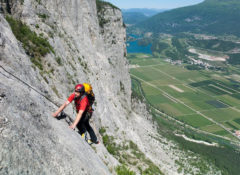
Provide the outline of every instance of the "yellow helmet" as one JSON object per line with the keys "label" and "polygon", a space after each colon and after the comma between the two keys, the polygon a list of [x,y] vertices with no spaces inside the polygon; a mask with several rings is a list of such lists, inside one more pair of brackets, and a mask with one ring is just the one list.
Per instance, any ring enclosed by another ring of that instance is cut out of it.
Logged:
{"label": "yellow helmet", "polygon": [[86,93],[89,94],[90,94],[92,90],[92,86],[91,85],[87,83],[83,83],[84,88]]}

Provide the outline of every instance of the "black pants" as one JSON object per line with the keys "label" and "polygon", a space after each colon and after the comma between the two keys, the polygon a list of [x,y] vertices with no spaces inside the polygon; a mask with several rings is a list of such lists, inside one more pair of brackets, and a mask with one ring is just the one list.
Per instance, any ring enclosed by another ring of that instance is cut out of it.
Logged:
{"label": "black pants", "polygon": [[91,126],[90,127],[89,121],[91,117],[91,114],[90,114],[86,112],[84,112],[79,123],[78,123],[77,127],[81,135],[87,131],[88,131],[89,134],[91,138],[91,141],[95,143],[97,142],[97,138],[95,133],[94,132],[94,131]]}

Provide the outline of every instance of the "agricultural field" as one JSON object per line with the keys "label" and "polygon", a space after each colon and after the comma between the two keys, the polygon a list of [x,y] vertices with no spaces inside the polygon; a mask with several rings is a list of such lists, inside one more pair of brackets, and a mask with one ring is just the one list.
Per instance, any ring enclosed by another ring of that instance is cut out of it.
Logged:
{"label": "agricultural field", "polygon": [[138,54],[130,54],[128,57],[130,65],[130,71],[133,83],[133,91],[137,92],[138,96],[143,96],[152,107],[180,121],[197,129],[204,131],[227,138],[234,139],[235,138],[234,134],[236,130],[240,130],[240,87],[239,82],[236,78],[240,78],[235,74],[236,72],[233,67],[234,74],[229,73],[228,75],[219,71],[205,70],[189,70],[184,67],[184,64],[177,65],[173,65],[159,58],[154,58],[150,55]]}

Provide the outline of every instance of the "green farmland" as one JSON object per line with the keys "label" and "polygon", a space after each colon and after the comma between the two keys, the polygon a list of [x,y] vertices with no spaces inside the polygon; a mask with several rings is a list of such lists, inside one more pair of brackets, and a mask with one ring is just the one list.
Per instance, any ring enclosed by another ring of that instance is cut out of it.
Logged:
{"label": "green farmland", "polygon": [[145,98],[152,107],[180,121],[197,129],[221,136],[226,137],[231,139],[235,138],[233,134],[236,130],[240,130],[240,89],[239,82],[234,75],[208,70],[189,70],[184,67],[184,64],[176,65],[171,64],[159,58],[156,59],[151,56],[142,54],[130,54],[128,57],[130,65],[130,71],[133,83],[133,90],[137,95]]}

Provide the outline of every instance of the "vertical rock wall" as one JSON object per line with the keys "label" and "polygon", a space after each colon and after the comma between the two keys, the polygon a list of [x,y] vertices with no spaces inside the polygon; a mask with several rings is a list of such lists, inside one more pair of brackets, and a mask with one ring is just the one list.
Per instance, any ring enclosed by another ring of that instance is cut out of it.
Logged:
{"label": "vertical rock wall", "polygon": [[[124,108],[130,105],[130,78],[128,73],[127,62],[125,56],[125,45],[124,40],[125,34],[125,30],[122,25],[121,14],[119,10],[107,9],[110,21],[105,28],[100,30],[97,14],[95,0],[71,0],[67,2],[63,0],[25,0],[23,1],[10,1],[11,14],[14,18],[22,21],[34,31],[48,40],[54,50],[54,53],[50,53],[41,59],[43,70],[38,69],[30,60],[30,56],[25,53],[21,43],[17,41],[3,15],[0,16],[1,40],[0,47],[1,53],[0,57],[1,65],[9,72],[15,75],[53,100],[58,103],[63,103],[72,91],[76,83],[88,82],[92,84],[96,97],[96,102],[94,118],[97,129],[104,124],[113,125],[116,121],[113,119],[119,114],[124,115]],[[69,129],[66,123],[52,118],[51,114],[56,108],[44,98],[14,78],[1,68],[1,76],[0,91],[1,95],[0,138],[0,155],[1,165],[0,170],[1,174],[99,174],[107,174],[109,173],[105,166],[94,152],[77,134]],[[69,107],[66,111],[74,116],[73,111],[73,107]],[[57,63],[60,59],[61,64]]]}

